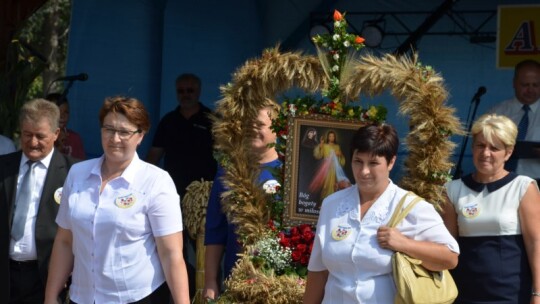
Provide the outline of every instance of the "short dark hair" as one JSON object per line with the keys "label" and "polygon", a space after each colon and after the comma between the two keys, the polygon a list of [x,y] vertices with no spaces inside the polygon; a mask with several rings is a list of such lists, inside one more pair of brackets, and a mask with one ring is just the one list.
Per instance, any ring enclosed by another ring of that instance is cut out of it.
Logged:
{"label": "short dark hair", "polygon": [[387,162],[390,162],[393,157],[397,155],[399,140],[396,130],[393,126],[386,124],[369,124],[359,128],[355,133],[351,142],[350,149],[350,154],[352,158],[355,152],[366,153],[370,153],[377,156],[382,156],[386,158]]}
{"label": "short dark hair", "polygon": [[526,67],[532,67],[538,69],[540,69],[540,64],[538,61],[531,59],[521,60],[515,67],[514,72],[514,80],[517,76],[518,72],[522,69]]}
{"label": "short dark hair", "polygon": [[136,125],[138,129],[144,131],[146,134],[150,128],[150,122],[149,115],[147,111],[142,102],[135,98],[120,96],[114,97],[107,97],[105,100],[103,105],[100,110],[99,115],[100,124],[103,125],[104,119],[107,114],[112,113],[118,113],[123,115],[132,123]]}
{"label": "short dark hair", "polygon": [[196,75],[192,73],[186,73],[179,75],[176,79],[175,84],[177,84],[181,81],[188,80],[194,81],[197,85],[200,90],[201,86],[201,79]]}

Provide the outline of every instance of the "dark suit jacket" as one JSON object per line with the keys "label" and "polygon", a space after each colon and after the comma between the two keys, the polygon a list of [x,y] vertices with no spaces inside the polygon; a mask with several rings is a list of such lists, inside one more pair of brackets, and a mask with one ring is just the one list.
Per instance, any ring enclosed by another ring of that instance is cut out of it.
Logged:
{"label": "dark suit jacket", "polygon": [[[59,205],[54,199],[54,192],[59,188],[63,186],[64,181],[71,166],[76,160],[62,154],[56,149],[55,149],[47,172],[39,205],[35,229],[36,245],[40,275],[44,285],[46,284],[48,266],[53,244],[57,229],[57,225],[55,220]],[[16,194],[16,189],[19,166],[22,155],[21,151],[16,152],[0,156],[0,275],[4,275],[3,282],[7,282],[8,284],[0,284],[0,295],[8,295],[9,300],[9,249],[11,224]]]}

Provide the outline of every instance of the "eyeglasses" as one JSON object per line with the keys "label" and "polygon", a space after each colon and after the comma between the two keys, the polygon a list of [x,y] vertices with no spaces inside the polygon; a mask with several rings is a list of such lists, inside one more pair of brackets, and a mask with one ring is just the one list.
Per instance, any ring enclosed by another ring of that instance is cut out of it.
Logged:
{"label": "eyeglasses", "polygon": [[115,134],[118,134],[118,137],[122,140],[127,140],[131,138],[134,134],[140,133],[143,131],[139,129],[134,131],[124,130],[120,130],[107,126],[103,126],[102,129],[103,134],[107,137],[112,138],[113,138]]}
{"label": "eyeglasses", "polygon": [[191,88],[186,88],[188,89],[178,89],[176,90],[177,94],[182,94],[186,93],[190,94],[195,92],[195,89]]}

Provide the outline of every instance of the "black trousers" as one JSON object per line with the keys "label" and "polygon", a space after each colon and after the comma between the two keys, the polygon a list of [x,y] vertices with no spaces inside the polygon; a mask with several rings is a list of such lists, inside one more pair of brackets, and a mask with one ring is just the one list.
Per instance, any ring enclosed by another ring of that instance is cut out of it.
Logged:
{"label": "black trousers", "polygon": [[21,262],[10,260],[10,291],[9,304],[42,304],[44,301],[45,285],[42,281],[40,275],[37,261],[33,261]]}
{"label": "black trousers", "polygon": [[[166,282],[165,282],[153,292],[151,294],[144,298],[138,301],[130,303],[128,304],[165,304],[169,303],[170,297],[170,291]],[[70,304],[78,304],[75,302],[70,300]]]}

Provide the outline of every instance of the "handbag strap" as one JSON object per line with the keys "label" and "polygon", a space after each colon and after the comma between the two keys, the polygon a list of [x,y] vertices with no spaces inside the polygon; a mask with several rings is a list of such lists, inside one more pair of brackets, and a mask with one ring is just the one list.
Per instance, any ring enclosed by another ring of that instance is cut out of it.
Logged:
{"label": "handbag strap", "polygon": [[[422,200],[422,197],[418,196],[413,192],[409,191],[402,197],[397,206],[392,216],[387,225],[388,227],[393,228],[397,226],[407,215],[418,202]],[[406,208],[403,209],[403,206],[408,195],[412,195],[416,196],[409,204]]]}

